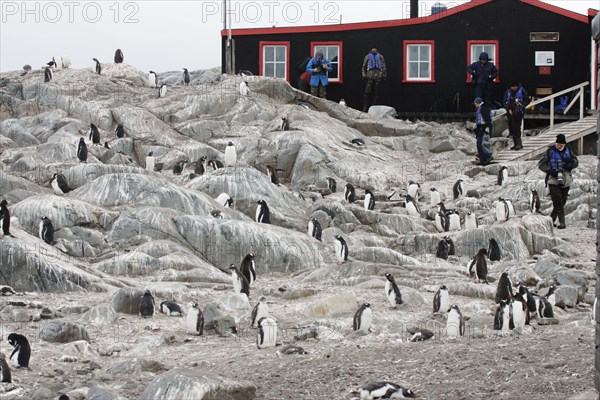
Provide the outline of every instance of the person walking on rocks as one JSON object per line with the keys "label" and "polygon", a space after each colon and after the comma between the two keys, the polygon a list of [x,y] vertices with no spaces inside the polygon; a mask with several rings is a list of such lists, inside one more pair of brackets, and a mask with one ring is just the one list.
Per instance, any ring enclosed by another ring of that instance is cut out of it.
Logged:
{"label": "person walking on rocks", "polygon": [[528,93],[518,81],[513,81],[510,87],[505,94],[503,104],[507,112],[509,131],[509,135],[512,137],[514,146],[509,149],[517,151],[522,149],[522,134],[521,127],[526,107],[530,101]]}
{"label": "person walking on rocks", "polygon": [[[478,164],[485,165],[489,164],[493,158],[490,140],[490,136],[492,129],[492,113],[491,109],[484,101],[484,100],[478,97],[474,102],[476,109],[475,115],[476,119],[476,129],[475,131],[476,135],[477,153],[478,151],[477,160]],[[489,129],[489,133],[485,131]]]}
{"label": "person walking on rocks", "polygon": [[[379,53],[377,47],[373,46],[370,52],[365,56],[362,67],[362,76],[365,81],[366,79],[364,94],[363,112],[367,112],[371,104],[372,105],[377,105],[379,100],[381,83],[385,81],[387,77],[387,73],[385,60],[382,54]],[[371,95],[372,97],[372,103],[371,100]]]}
{"label": "person walking on rocks", "polygon": [[472,82],[474,86],[474,98],[481,98],[486,102],[490,103],[492,98],[493,82],[498,75],[498,70],[494,64],[489,60],[489,56],[487,52],[482,52],[479,57],[479,61],[468,66],[467,71],[472,77]]}
{"label": "person walking on rocks", "polygon": [[[556,143],[549,147],[540,160],[538,165],[540,170],[546,173],[546,183],[549,190],[553,205],[553,209],[551,213],[553,224],[559,229],[566,229],[564,207],[568,198],[568,193],[573,180],[571,172],[574,168],[578,167],[578,160],[576,154],[571,151],[566,145],[566,139],[564,134],[558,134],[556,138]],[[558,227],[555,223],[557,217],[559,222]]]}
{"label": "person walking on rocks", "polygon": [[328,84],[328,74],[331,70],[331,63],[323,55],[322,51],[317,51],[314,57],[308,62],[306,69],[307,72],[311,73],[310,88],[311,86],[311,95],[326,99],[326,91]]}

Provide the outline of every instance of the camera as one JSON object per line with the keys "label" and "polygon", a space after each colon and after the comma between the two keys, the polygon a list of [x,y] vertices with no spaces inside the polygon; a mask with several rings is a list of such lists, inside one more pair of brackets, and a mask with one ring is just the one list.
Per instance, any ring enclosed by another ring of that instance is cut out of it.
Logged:
{"label": "camera", "polygon": [[563,187],[565,183],[565,179],[564,175],[562,171],[559,171],[558,175],[557,176],[558,186]]}

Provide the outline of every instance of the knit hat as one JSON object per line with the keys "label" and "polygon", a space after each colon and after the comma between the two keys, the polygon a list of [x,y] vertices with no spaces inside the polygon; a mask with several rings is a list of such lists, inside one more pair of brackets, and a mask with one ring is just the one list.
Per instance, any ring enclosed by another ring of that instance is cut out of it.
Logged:
{"label": "knit hat", "polygon": [[558,134],[556,138],[556,143],[559,144],[567,144],[566,139],[564,134]]}
{"label": "knit hat", "polygon": [[483,103],[483,99],[479,97],[477,97],[476,99],[475,97],[474,104],[481,104]]}
{"label": "knit hat", "polygon": [[489,56],[487,52],[482,52],[479,57],[479,60],[487,60],[485,61],[489,60]]}
{"label": "knit hat", "polygon": [[322,58],[323,56],[323,52],[321,51],[317,51],[315,55],[318,58]]}

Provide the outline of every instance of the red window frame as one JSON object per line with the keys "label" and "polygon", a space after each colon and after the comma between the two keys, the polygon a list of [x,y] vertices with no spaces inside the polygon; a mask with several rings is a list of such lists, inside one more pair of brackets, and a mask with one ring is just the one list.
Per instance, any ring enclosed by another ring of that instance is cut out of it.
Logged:
{"label": "red window frame", "polygon": [[263,50],[265,46],[284,46],[286,49],[286,75],[285,80],[290,82],[290,41],[259,41],[259,76],[263,76],[264,70],[264,61],[263,56],[264,52]]}
{"label": "red window frame", "polygon": [[[403,83],[435,83],[435,40],[403,40]],[[417,79],[408,77],[408,53],[407,51],[408,45],[429,45],[431,50],[430,57],[430,71],[431,71],[429,79]]]}
{"label": "red window frame", "polygon": [[314,56],[315,52],[315,47],[320,46],[339,46],[338,61],[338,78],[336,79],[329,78],[329,84],[343,84],[343,77],[342,73],[343,69],[342,67],[343,59],[343,42],[339,41],[326,41],[324,42],[311,42],[310,46],[311,48],[311,56]]}
{"label": "red window frame", "polygon": [[[471,54],[471,45],[477,45],[486,44],[495,45],[496,51],[495,57],[492,61],[496,67],[500,72],[499,59],[499,40],[467,40],[467,66],[471,65],[472,63],[470,56]],[[468,72],[466,82],[471,84],[472,80],[472,77]],[[494,83],[500,83],[500,79],[499,75],[494,79]]]}

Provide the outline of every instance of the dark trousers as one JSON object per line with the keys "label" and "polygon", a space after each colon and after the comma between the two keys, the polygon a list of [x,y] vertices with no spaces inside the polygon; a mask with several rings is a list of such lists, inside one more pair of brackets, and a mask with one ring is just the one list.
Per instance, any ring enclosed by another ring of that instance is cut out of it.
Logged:
{"label": "dark trousers", "polygon": [[492,153],[489,153],[483,149],[483,144],[482,146],[483,138],[483,137],[485,133],[486,125],[477,125],[476,128],[476,140],[478,156],[481,163],[484,163],[488,161],[488,160],[492,155]]}
{"label": "dark trousers", "polygon": [[483,99],[486,103],[490,104],[491,103],[493,84],[490,82],[485,82],[487,83],[483,83],[475,84],[474,91],[475,98],[479,97]]}
{"label": "dark trousers", "polygon": [[327,86],[323,86],[320,82],[319,85],[320,86],[310,86],[310,93],[314,96],[322,98],[326,98],[326,90]]}
{"label": "dark trousers", "polygon": [[517,137],[515,138],[520,138],[522,135],[521,126],[523,118],[522,116],[513,114],[512,116],[509,116],[508,122],[509,132],[510,136]]}
{"label": "dark trousers", "polygon": [[[380,93],[381,79],[366,79],[366,82],[364,92],[364,96],[363,111],[368,111],[368,108],[372,105],[377,105],[379,98]],[[372,102],[371,99],[371,94],[372,96]]]}
{"label": "dark trousers", "polygon": [[553,222],[557,217],[564,218],[564,207],[567,201],[569,189],[569,187],[562,187],[555,185],[549,184],[548,186],[551,198],[553,205],[553,209],[551,215]]}

